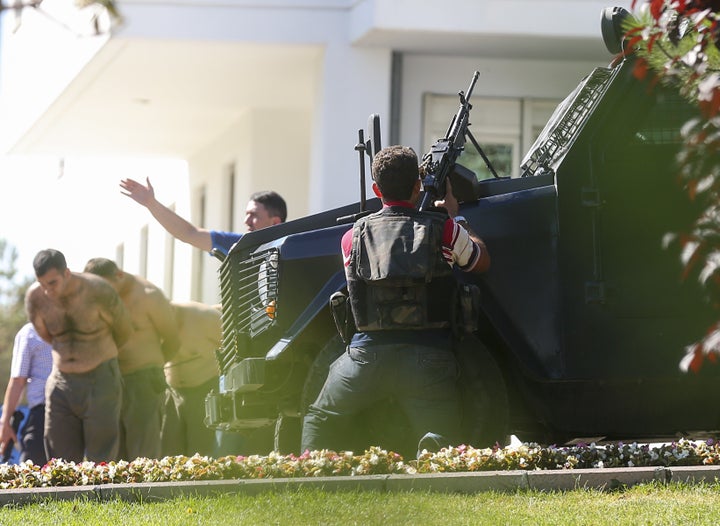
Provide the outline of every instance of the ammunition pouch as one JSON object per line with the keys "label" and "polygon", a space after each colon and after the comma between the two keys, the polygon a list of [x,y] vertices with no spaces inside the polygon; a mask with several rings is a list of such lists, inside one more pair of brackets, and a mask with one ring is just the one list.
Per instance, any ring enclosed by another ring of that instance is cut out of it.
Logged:
{"label": "ammunition pouch", "polygon": [[350,306],[347,295],[341,291],[337,291],[330,296],[329,304],[336,328],[340,337],[345,344],[348,345],[355,331],[355,326]]}
{"label": "ammunition pouch", "polygon": [[465,335],[475,332],[478,328],[478,322],[480,311],[480,290],[478,286],[471,284],[458,284],[453,328],[454,335],[460,339]]}

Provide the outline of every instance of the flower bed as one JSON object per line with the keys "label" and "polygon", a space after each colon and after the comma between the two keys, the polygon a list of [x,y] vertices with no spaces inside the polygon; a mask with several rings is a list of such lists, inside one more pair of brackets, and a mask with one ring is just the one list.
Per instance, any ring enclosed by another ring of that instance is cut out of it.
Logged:
{"label": "flower bed", "polygon": [[561,447],[553,446],[545,447],[531,443],[513,447],[477,449],[469,446],[445,448],[436,453],[425,452],[416,460],[406,461],[398,454],[373,447],[360,456],[350,452],[316,451],[297,456],[272,452],[268,455],[230,456],[215,458],[197,455],[190,457],[182,456],[166,457],[158,460],[141,458],[135,460],[104,463],[83,462],[77,463],[54,459],[41,467],[28,462],[17,465],[0,464],[0,489],[60,486],[74,486],[123,483],[188,481],[235,479],[315,477],[320,476],[346,476],[380,474],[410,474],[507,470],[541,470],[651,466],[720,465],[720,443],[681,441],[659,446],[617,443],[599,446],[595,444]]}

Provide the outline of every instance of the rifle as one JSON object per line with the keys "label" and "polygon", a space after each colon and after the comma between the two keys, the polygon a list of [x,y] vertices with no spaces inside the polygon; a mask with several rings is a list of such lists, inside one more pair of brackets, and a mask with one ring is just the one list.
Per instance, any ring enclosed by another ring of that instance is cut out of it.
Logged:
{"label": "rifle", "polygon": [[[445,194],[446,180],[453,175],[456,170],[456,161],[464,149],[467,136],[479,152],[492,174],[497,178],[498,176],[490,162],[469,130],[469,116],[472,106],[469,101],[476,82],[479,76],[479,72],[475,71],[466,94],[462,90],[458,93],[460,100],[460,107],[452,120],[444,138],[439,139],[432,145],[430,150],[423,158],[421,163],[424,168],[423,187],[424,194],[418,210],[424,211],[430,208],[436,199],[441,199]],[[465,173],[460,175],[465,178]]]}

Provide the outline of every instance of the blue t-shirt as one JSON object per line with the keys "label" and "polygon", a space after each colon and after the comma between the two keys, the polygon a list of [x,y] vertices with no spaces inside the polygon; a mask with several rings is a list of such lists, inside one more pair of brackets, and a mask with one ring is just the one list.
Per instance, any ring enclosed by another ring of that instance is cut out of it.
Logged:
{"label": "blue t-shirt", "polygon": [[225,255],[227,255],[234,244],[241,238],[243,234],[239,233],[219,231],[210,230],[211,238],[212,248],[220,251]]}

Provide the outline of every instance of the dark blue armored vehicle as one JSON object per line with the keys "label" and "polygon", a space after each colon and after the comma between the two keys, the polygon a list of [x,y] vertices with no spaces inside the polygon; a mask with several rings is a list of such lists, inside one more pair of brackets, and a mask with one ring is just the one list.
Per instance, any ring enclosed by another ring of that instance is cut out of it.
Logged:
{"label": "dark blue armored vehicle", "polygon": [[[520,178],[498,177],[474,182],[459,211],[485,241],[492,256],[492,269],[481,277],[461,276],[480,288],[480,313],[475,333],[465,338],[457,351],[461,366],[466,442],[478,446],[503,444],[510,433],[528,441],[560,444],[575,440],[652,439],[713,434],[720,428],[719,413],[712,401],[720,383],[720,369],[709,367],[695,375],[686,375],[677,368],[685,347],[703,335],[714,314],[695,283],[682,283],[678,252],[663,248],[663,235],[689,226],[695,213],[677,182],[675,156],[680,144],[680,128],[693,112],[676,93],[637,80],[632,74],[634,58],[620,55],[610,66],[594,69],[561,104],[523,161]],[[297,452],[302,415],[319,390],[330,362],[343,350],[327,303],[330,295],[346,287],[339,242],[359,209],[378,210],[378,200],[357,203],[244,235],[220,267],[223,310],[223,343],[217,354],[222,374],[220,385],[206,400],[206,425],[243,433],[258,451]],[[391,402],[368,412],[360,428],[368,432],[358,447],[374,443],[398,451],[412,451],[413,445],[403,443],[402,420]]]}

